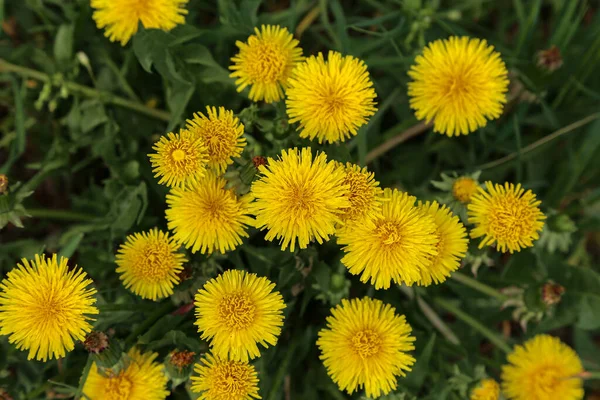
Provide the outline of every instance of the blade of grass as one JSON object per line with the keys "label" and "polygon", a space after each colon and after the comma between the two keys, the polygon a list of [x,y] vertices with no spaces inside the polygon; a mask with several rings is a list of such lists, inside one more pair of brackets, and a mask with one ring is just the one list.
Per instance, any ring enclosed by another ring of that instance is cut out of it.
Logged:
{"label": "blade of grass", "polygon": [[25,95],[24,89],[25,85],[21,89],[17,79],[13,76],[9,74],[8,78],[12,86],[15,109],[15,131],[16,135],[14,140],[13,140],[9,155],[5,163],[0,169],[0,173],[7,173],[11,167],[24,152],[26,143],[25,116],[23,99]]}

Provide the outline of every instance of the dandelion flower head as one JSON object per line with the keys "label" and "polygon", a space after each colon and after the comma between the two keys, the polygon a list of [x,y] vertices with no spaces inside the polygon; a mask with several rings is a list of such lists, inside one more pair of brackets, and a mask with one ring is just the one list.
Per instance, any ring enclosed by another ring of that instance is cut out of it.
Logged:
{"label": "dandelion flower head", "polygon": [[262,25],[260,30],[255,27],[255,34],[250,36],[245,44],[237,40],[236,45],[239,49],[239,53],[230,60],[234,63],[229,68],[233,71],[229,76],[235,78],[238,92],[242,91],[250,85],[249,98],[254,101],[264,100],[267,104],[281,100],[284,96],[284,90],[288,85],[288,80],[295,65],[303,60],[302,49],[298,47],[299,43],[286,28],[270,25]]}
{"label": "dandelion flower head", "polygon": [[412,329],[407,323],[404,316],[396,314],[394,308],[376,299],[365,298],[349,300],[342,298],[342,303],[331,310],[331,316],[327,317],[327,327],[320,331],[317,345],[321,352],[321,357],[329,375],[341,390],[345,390],[350,394],[363,388],[369,398],[376,398],[397,388],[397,377],[406,375],[416,360],[408,352],[414,349],[414,337],[410,336]]}
{"label": "dandelion flower head", "polygon": [[333,162],[328,162],[326,153],[318,153],[314,159],[310,148],[283,150],[279,159],[268,158],[268,164],[259,166],[259,170],[262,176],[252,184],[251,195],[256,199],[251,205],[251,211],[256,217],[256,226],[268,230],[265,239],[271,241],[275,239],[280,240],[282,250],[294,251],[297,242],[301,249],[306,248],[311,240],[316,240],[320,245],[335,233],[335,225],[341,223],[340,214],[351,205],[347,197],[349,187],[343,184],[345,176],[344,171]]}
{"label": "dandelion flower head", "polygon": [[344,229],[338,232],[338,244],[345,246],[341,249],[346,253],[342,259],[343,263],[353,275],[361,274],[361,281],[373,284],[376,289],[386,289],[390,287],[392,281],[398,284],[403,283],[411,285],[420,280],[422,271],[428,268],[433,257],[437,256],[437,250],[438,238],[436,234],[437,225],[431,216],[424,214],[414,205],[416,198],[405,193],[387,188],[384,191],[384,199],[381,217],[359,224],[354,224],[351,229]]}
{"label": "dandelion flower head", "polygon": [[582,380],[576,377],[583,371],[581,361],[575,351],[563,343],[557,338],[544,334],[538,335],[521,345],[516,346],[513,352],[508,355],[508,364],[502,367],[502,391],[507,398],[513,400],[546,400],[550,399],[571,400],[582,400],[584,396]]}
{"label": "dandelion flower head", "polygon": [[407,74],[414,80],[408,84],[408,92],[410,99],[410,106],[414,109],[417,119],[429,122],[433,120],[434,131],[451,136],[465,135],[487,125],[487,121],[498,118],[502,112],[508,86],[507,69],[498,52],[484,40],[465,37],[451,37],[446,40],[436,40],[423,49],[423,54],[416,57],[415,63]]}
{"label": "dandelion flower head", "polygon": [[498,383],[493,379],[483,379],[480,383],[471,393],[470,400],[498,400],[500,395],[500,387]]}
{"label": "dandelion flower head", "polygon": [[208,149],[209,166],[215,169],[217,172],[222,173],[227,169],[228,165],[233,163],[233,159],[240,156],[246,144],[246,140],[243,136],[244,132],[244,126],[234,114],[232,110],[227,110],[223,107],[219,107],[218,110],[214,107],[207,107],[207,115],[197,112],[192,120],[187,120],[187,129],[191,131],[193,135],[200,138]]}
{"label": "dandelion flower head", "polygon": [[331,143],[344,141],[357,134],[359,128],[367,123],[369,119],[376,111],[374,100],[376,96],[367,68],[363,61],[351,56],[345,56],[331,50],[326,61],[322,53],[308,58],[294,69],[292,76],[289,81],[289,87],[286,92],[287,97],[286,104],[290,123],[299,122],[300,138],[317,139],[319,143],[326,142]]}
{"label": "dandelion flower head", "polygon": [[99,30],[105,28],[105,36],[112,41],[118,41],[124,46],[137,31],[140,22],[147,29],[160,29],[165,31],[169,31],[179,24],[184,24],[187,11],[185,8],[188,0],[91,0],[91,6],[94,10],[93,17]]}
{"label": "dandelion flower head", "polygon": [[525,191],[520,184],[515,185],[507,182],[503,186],[498,184],[493,185],[489,180],[485,185],[486,189],[480,187],[477,193],[473,196],[468,207],[469,222],[475,224],[470,234],[472,238],[484,237],[478,248],[496,244],[496,248],[503,252],[509,251],[510,253],[517,252],[524,248],[533,246],[533,240],[537,240],[544,225],[545,216],[539,209],[540,201],[536,199],[536,195],[529,190]]}
{"label": "dandelion flower head", "polygon": [[354,164],[348,163],[344,166],[341,166],[344,170],[345,175],[343,184],[349,186],[348,198],[350,202],[350,207],[343,209],[341,217],[342,221],[346,224],[359,221],[365,219],[373,219],[381,215],[381,206],[383,198],[383,190],[379,186],[379,182],[375,180],[373,172],[368,172],[366,168],[362,168]]}
{"label": "dandelion flower head", "polygon": [[196,393],[200,393],[198,400],[245,400],[260,399],[258,392],[258,382],[257,373],[254,367],[247,362],[222,359],[207,353],[194,368],[197,375],[191,377],[192,385],[191,390]]}
{"label": "dandelion flower head", "polygon": [[125,243],[120,247],[116,256],[117,272],[126,288],[145,299],[156,300],[173,295],[173,286],[179,283],[178,273],[183,269],[183,263],[187,261],[184,255],[178,252],[179,246],[169,235],[155,228],[149,232],[137,233],[128,236]]}
{"label": "dandelion flower head", "polygon": [[468,176],[463,176],[455,179],[452,185],[452,194],[455,199],[464,204],[469,203],[473,195],[478,191],[479,187],[478,181]]}
{"label": "dandelion flower head", "polygon": [[228,270],[216,278],[209,280],[198,292],[195,297],[196,315],[197,319],[195,323],[202,334],[200,338],[209,340],[214,355],[224,359],[239,360],[245,362],[260,356],[259,344],[265,348],[276,345],[283,323],[283,316],[282,311],[285,307],[281,294],[273,290],[275,285],[264,277],[238,270]]}
{"label": "dandelion flower head", "polygon": [[168,227],[173,233],[173,237],[187,248],[191,248],[192,253],[199,251],[203,254],[210,254],[216,251],[223,253],[234,249],[242,243],[242,237],[248,237],[246,230],[248,225],[253,224],[253,220],[248,214],[248,206],[250,198],[246,196],[238,197],[232,189],[225,189],[226,182],[222,177],[218,177],[215,172],[209,170],[203,178],[192,183],[185,188],[173,188],[166,198],[167,205],[166,216]]}
{"label": "dandelion flower head", "polygon": [[93,282],[80,267],[68,268],[68,259],[54,255],[50,257],[36,255],[34,260],[22,259],[21,263],[11,270],[0,284],[0,335],[8,335],[8,340],[19,349],[28,351],[28,359],[37,359],[45,362],[49,359],[65,357],[66,353],[73,350],[75,340],[83,340],[92,329],[89,315],[98,314],[98,309],[94,306],[96,289],[89,287]]}

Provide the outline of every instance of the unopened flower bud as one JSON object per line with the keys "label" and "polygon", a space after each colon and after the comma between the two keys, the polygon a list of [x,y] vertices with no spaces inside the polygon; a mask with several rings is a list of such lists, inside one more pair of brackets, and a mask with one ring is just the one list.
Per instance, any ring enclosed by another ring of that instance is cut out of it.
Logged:
{"label": "unopened flower bud", "polygon": [[0,194],[1,194],[5,193],[8,187],[8,178],[6,175],[2,174],[0,174]]}
{"label": "unopened flower bud", "polygon": [[541,68],[546,70],[552,72],[556,70],[562,66],[563,60],[559,49],[554,45],[549,49],[540,51],[537,55],[537,65]]}
{"label": "unopened flower bud", "polygon": [[93,331],[89,333],[85,339],[84,344],[85,349],[90,353],[98,354],[102,352],[109,347],[108,336],[103,332],[97,331]]}
{"label": "unopened flower bud", "polygon": [[551,282],[547,282],[549,283],[544,284],[542,288],[542,299],[545,304],[549,306],[554,305],[560,302],[561,298],[565,291],[564,287],[558,284]]}

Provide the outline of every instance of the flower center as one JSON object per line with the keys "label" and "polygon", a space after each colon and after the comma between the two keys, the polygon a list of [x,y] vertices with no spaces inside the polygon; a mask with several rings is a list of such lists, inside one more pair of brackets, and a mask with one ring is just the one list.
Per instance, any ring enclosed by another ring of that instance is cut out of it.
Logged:
{"label": "flower center", "polygon": [[379,334],[369,329],[356,332],[351,340],[353,349],[358,356],[362,359],[368,358],[378,353],[380,349],[381,340]]}
{"label": "flower center", "polygon": [[456,199],[462,203],[466,203],[470,202],[471,198],[476,192],[478,188],[477,182],[473,179],[468,177],[462,177],[455,180],[452,187],[452,193],[455,199]]}
{"label": "flower center", "polygon": [[377,230],[379,233],[379,237],[382,243],[385,245],[393,246],[402,242],[404,236],[402,233],[401,226],[397,223],[390,221],[382,221],[377,224]]}
{"label": "flower center", "polygon": [[209,157],[210,157],[212,161],[220,161],[228,159],[232,154],[236,147],[237,141],[237,134],[232,126],[222,121],[216,120],[212,121],[206,121],[203,127],[202,136],[208,148]]}
{"label": "flower center", "polygon": [[121,375],[114,376],[107,380],[106,379],[106,383],[105,400],[128,400],[130,396],[132,390],[133,384],[127,377],[121,374]]}
{"label": "flower center", "polygon": [[168,276],[173,263],[172,260],[172,255],[169,246],[165,243],[148,243],[143,252],[143,257],[138,258],[140,261],[134,265],[134,270],[137,276],[142,279],[149,282],[158,282],[163,280]]}
{"label": "flower center", "polygon": [[213,391],[215,395],[215,398],[240,398],[248,393],[251,382],[251,374],[248,366],[236,361],[226,361],[217,367],[216,368]]}
{"label": "flower center", "polygon": [[531,234],[535,220],[534,216],[527,200],[517,199],[513,197],[504,197],[498,199],[495,205],[490,208],[489,221],[490,229],[496,237],[503,240],[510,241],[517,241],[521,238]]}
{"label": "flower center", "polygon": [[252,47],[248,59],[248,74],[254,82],[265,83],[275,83],[282,80],[288,61],[286,56],[282,48],[274,43],[270,42],[265,42],[264,40]]}
{"label": "flower center", "polygon": [[374,196],[372,188],[363,174],[354,172],[348,172],[344,181],[344,184],[349,185],[350,189],[348,197],[351,204],[350,208],[344,210],[346,215],[345,216],[348,220],[352,220],[365,213],[373,201]]}
{"label": "flower center", "polygon": [[532,393],[546,393],[548,398],[552,398],[552,396],[555,392],[561,381],[565,377],[555,367],[549,366],[545,366],[537,370],[534,374],[530,375],[531,382],[532,388]]}
{"label": "flower center", "polygon": [[172,157],[175,162],[180,162],[184,160],[186,156],[186,154],[183,150],[179,149],[175,149],[171,154]]}
{"label": "flower center", "polygon": [[219,311],[220,319],[227,328],[235,330],[241,330],[250,326],[254,320],[256,308],[253,301],[246,294],[240,293],[226,296],[223,298],[219,306]]}

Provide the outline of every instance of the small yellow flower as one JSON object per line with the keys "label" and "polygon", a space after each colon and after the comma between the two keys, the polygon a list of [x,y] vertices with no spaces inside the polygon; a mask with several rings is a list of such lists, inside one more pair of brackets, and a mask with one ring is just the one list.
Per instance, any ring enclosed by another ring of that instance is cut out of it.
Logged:
{"label": "small yellow flower", "polygon": [[478,387],[474,389],[471,393],[470,400],[498,400],[500,395],[500,387],[498,383],[493,379],[485,379],[480,382]]}
{"label": "small yellow flower", "polygon": [[194,369],[198,376],[191,376],[192,386],[192,391],[196,393],[200,393],[198,400],[249,400],[261,398],[258,392],[258,380],[255,368],[247,362],[222,359],[207,353],[201,360],[201,362],[195,365]]}
{"label": "small yellow flower", "polygon": [[479,244],[479,248],[496,243],[496,248],[503,252],[510,252],[519,251],[523,248],[533,246],[533,240],[537,240],[544,225],[545,216],[538,207],[541,203],[529,189],[526,193],[520,184],[516,185],[507,182],[502,186],[498,184],[493,185],[489,180],[485,185],[487,189],[479,188],[477,193],[472,198],[468,208],[469,222],[475,224],[475,228],[470,231],[471,238],[485,237]]}
{"label": "small yellow flower", "polygon": [[299,42],[292,36],[286,28],[270,25],[262,25],[260,30],[255,27],[255,34],[249,37],[247,43],[237,41],[236,45],[240,50],[238,54],[230,60],[234,63],[230,67],[231,72],[230,77],[235,78],[238,92],[243,91],[246,87],[250,86],[249,98],[254,101],[264,100],[267,104],[281,100],[284,96],[284,90],[288,85],[288,80],[295,65],[303,59],[302,49],[298,47]]}
{"label": "small yellow flower", "polygon": [[105,28],[105,36],[112,41],[118,41],[124,46],[137,31],[140,22],[147,29],[160,29],[166,31],[173,29],[176,25],[185,23],[185,16],[188,11],[184,8],[189,0],[91,0],[91,6],[94,10],[93,17],[99,30]]}
{"label": "small yellow flower", "polygon": [[228,165],[233,163],[233,159],[240,156],[246,144],[246,140],[243,136],[244,132],[244,125],[240,123],[239,119],[235,117],[233,111],[227,110],[223,107],[219,107],[218,111],[215,107],[207,107],[207,116],[201,113],[195,113],[193,120],[187,120],[187,129],[191,131],[193,135],[202,139],[208,149],[209,165],[219,173],[223,173],[227,169]]}
{"label": "small yellow flower", "polygon": [[256,217],[256,226],[268,230],[265,239],[271,241],[275,239],[281,240],[281,250],[295,251],[296,241],[301,249],[306,248],[311,241],[316,240],[320,245],[335,233],[335,225],[341,223],[340,215],[343,209],[350,207],[350,202],[347,197],[349,187],[343,184],[345,173],[332,162],[328,162],[326,153],[320,153],[313,159],[311,148],[304,148],[300,151],[295,148],[283,151],[278,161],[269,157],[267,166],[258,166],[262,176],[252,184],[251,194],[256,200],[250,205],[251,211]]}
{"label": "small yellow flower", "polygon": [[98,314],[98,309],[94,306],[96,289],[88,287],[92,282],[81,268],[67,268],[68,258],[61,257],[59,261],[55,253],[51,258],[37,255],[32,262],[25,259],[7,274],[6,278],[0,282],[0,335],[8,335],[9,342],[15,344],[19,350],[28,350],[28,359],[35,358],[44,362],[50,359],[63,357],[74,348],[74,340],[84,340],[87,333],[92,330],[89,314]]}
{"label": "small yellow flower", "polygon": [[91,400],[165,400],[169,394],[167,387],[168,378],[163,371],[163,364],[153,361],[158,357],[158,353],[147,353],[143,354],[136,348],[132,348],[128,353],[127,365],[117,373],[110,370],[100,371],[95,362],[91,368],[83,388],[83,393]]}
{"label": "small yellow flower", "polygon": [[148,154],[153,168],[153,172],[156,178],[160,177],[159,184],[164,184],[169,187],[174,187],[183,186],[193,180],[199,179],[204,175],[208,161],[208,149],[200,137],[195,137],[189,130],[183,130],[178,134],[168,133],[166,137],[162,136],[159,141],[154,144],[153,149],[157,152]]}
{"label": "small yellow flower", "polygon": [[447,206],[441,206],[435,201],[431,203],[419,204],[419,208],[423,213],[432,217],[435,223],[436,227],[435,235],[437,239],[437,254],[431,258],[430,264],[425,268],[421,270],[421,278],[418,283],[420,285],[428,286],[433,282],[436,284],[443,282],[449,277],[451,272],[456,271],[460,266],[461,259],[465,257],[468,245],[468,242],[465,228],[457,216],[453,215]]}
{"label": "small yellow flower", "polygon": [[249,237],[246,231],[247,225],[253,225],[253,219],[249,215],[248,206],[251,199],[247,196],[238,198],[233,190],[225,189],[226,181],[209,170],[206,175],[201,179],[192,183],[185,188],[173,188],[166,198],[167,205],[166,216],[169,230],[173,231],[173,235],[176,240],[194,253],[200,250],[201,254],[210,254],[215,251],[223,253],[234,249],[242,243],[242,237]]}
{"label": "small yellow flower", "polygon": [[453,183],[452,186],[452,194],[455,199],[464,204],[469,203],[473,195],[478,191],[479,187],[478,182],[474,179],[468,176],[458,177]]}
{"label": "small yellow flower", "polygon": [[547,400],[551,399],[570,400],[582,400],[584,396],[582,381],[577,375],[584,371],[580,359],[573,349],[563,343],[557,338],[545,334],[538,335],[521,345],[516,346],[513,352],[508,355],[508,364],[502,367],[502,391],[507,398],[513,400]]}
{"label": "small yellow flower", "polygon": [[417,56],[408,74],[414,80],[408,84],[408,92],[410,99],[410,106],[414,109],[417,119],[434,122],[434,131],[451,136],[466,135],[487,124],[487,120],[496,119],[501,115],[509,82],[507,78],[508,72],[498,52],[484,40],[461,37],[451,37],[446,40],[438,40],[431,43],[425,48],[422,55]]}
{"label": "small yellow flower", "polygon": [[356,390],[364,389],[368,398],[376,398],[397,388],[397,376],[406,376],[406,371],[410,371],[416,359],[406,352],[413,350],[415,338],[410,336],[412,328],[407,324],[404,315],[397,315],[394,308],[378,300],[366,298],[360,299],[342,299],[342,304],[331,309],[331,316],[327,317],[327,328],[320,330],[317,345],[322,353],[320,357],[323,361],[329,375],[342,391],[344,390],[351,394]]}
{"label": "small yellow flower", "polygon": [[246,362],[260,356],[259,344],[266,348],[275,345],[283,324],[283,316],[282,311],[285,307],[281,293],[272,290],[276,286],[264,277],[238,270],[228,270],[214,279],[209,280],[198,292],[195,297],[196,315],[197,319],[195,323],[198,327],[202,339],[209,339],[214,355],[224,359],[239,360]]}
{"label": "small yellow flower", "polygon": [[398,284],[404,283],[410,286],[422,278],[422,271],[427,269],[431,263],[431,259],[437,256],[437,247],[436,225],[432,217],[424,214],[414,205],[416,198],[395,190],[385,188],[382,216],[374,220],[352,225],[351,229],[344,229],[338,232],[338,244],[345,246],[341,249],[346,253],[342,259],[343,263],[353,275],[361,274],[361,282],[370,282],[378,289],[388,289],[393,281]]}
{"label": "small yellow flower", "polygon": [[379,182],[375,180],[373,172],[368,172],[366,168],[361,169],[358,165],[347,163],[343,168],[345,175],[343,184],[349,186],[348,198],[350,202],[350,207],[342,209],[341,219],[345,225],[365,219],[374,219],[380,216],[383,198],[383,190],[379,186]]}
{"label": "small yellow flower", "polygon": [[128,236],[125,243],[120,247],[116,256],[117,272],[126,288],[145,299],[156,300],[173,295],[173,286],[179,283],[178,273],[183,269],[183,263],[187,261],[184,255],[178,252],[179,247],[174,240],[165,233],[155,228],[149,232],[137,233]]}
{"label": "small yellow flower", "polygon": [[286,103],[290,123],[299,122],[300,138],[317,139],[320,144],[324,141],[329,143],[342,142],[357,134],[359,128],[367,123],[369,118],[377,111],[374,100],[376,96],[367,68],[363,61],[351,56],[343,56],[338,52],[330,51],[326,62],[322,53],[317,56],[311,56],[295,68],[289,81],[289,87],[286,91],[287,98]]}

